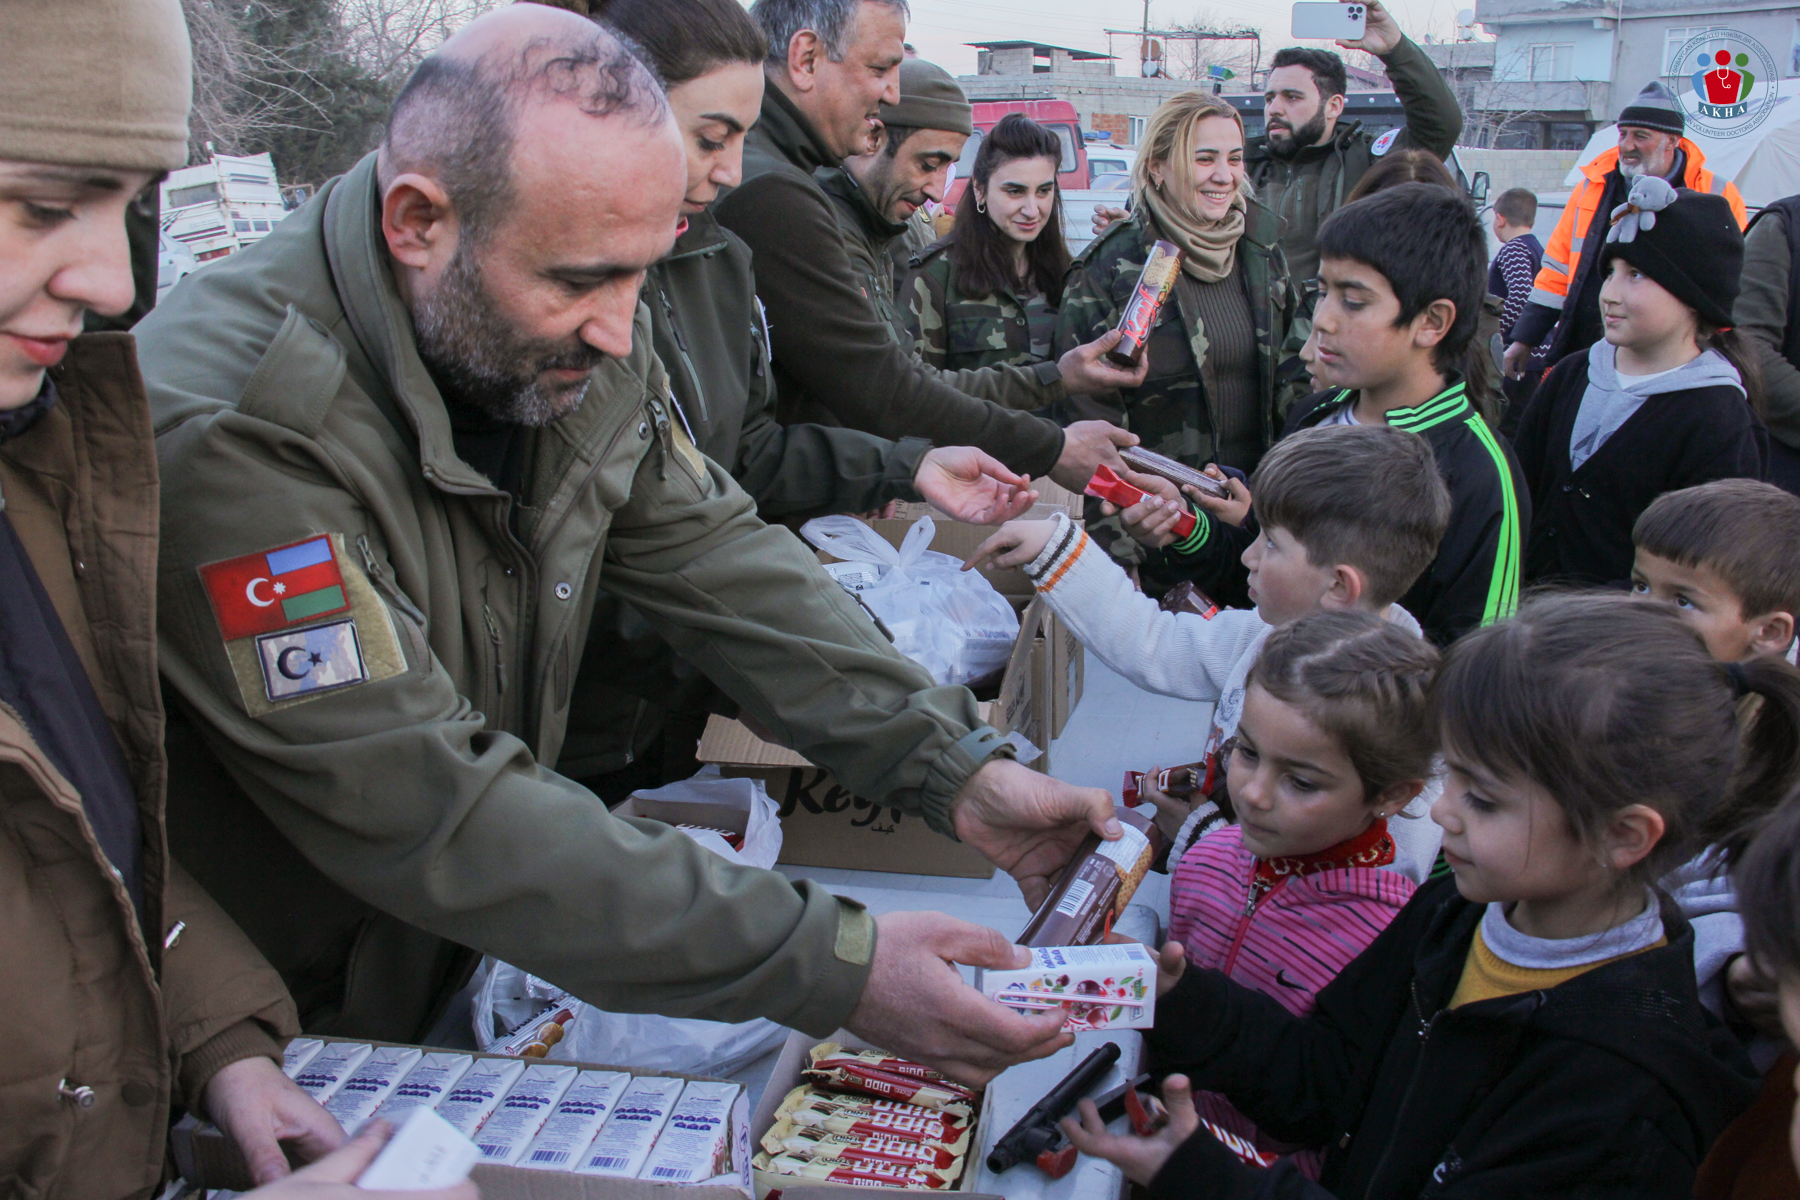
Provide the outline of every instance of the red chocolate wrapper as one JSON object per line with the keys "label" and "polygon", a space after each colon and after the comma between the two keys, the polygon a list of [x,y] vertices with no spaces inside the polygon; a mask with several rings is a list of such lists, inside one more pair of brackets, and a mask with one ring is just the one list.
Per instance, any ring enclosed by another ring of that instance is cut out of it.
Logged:
{"label": "red chocolate wrapper", "polygon": [[815,1067],[804,1072],[804,1079],[824,1087],[864,1092],[870,1095],[904,1102],[925,1108],[940,1110],[952,1105],[968,1105],[974,1098],[973,1090],[946,1080],[930,1081],[894,1075],[859,1062],[845,1062],[823,1069]]}
{"label": "red chocolate wrapper", "polygon": [[[1126,828],[1125,836],[1118,842],[1104,842],[1097,834],[1088,835],[1016,942],[1025,947],[1086,946],[1101,942],[1148,869],[1167,850],[1168,840],[1152,821],[1127,809],[1116,809],[1115,816]],[[1136,853],[1127,861],[1120,861],[1135,847]]]}
{"label": "red chocolate wrapper", "polygon": [[[1144,491],[1120,478],[1110,467],[1101,464],[1084,489],[1086,495],[1107,501],[1121,508],[1127,508],[1141,501],[1147,495]],[[1177,520],[1172,530],[1178,541],[1191,535],[1197,524],[1197,519],[1192,511],[1184,511]]]}
{"label": "red chocolate wrapper", "polygon": [[1182,268],[1181,250],[1169,241],[1159,240],[1153,244],[1132,295],[1123,311],[1118,328],[1123,332],[1120,342],[1104,356],[1115,364],[1128,369],[1135,367],[1163,305],[1173,290]]}
{"label": "red chocolate wrapper", "polygon": [[771,1137],[765,1136],[763,1145],[766,1151],[811,1159],[840,1159],[845,1161],[880,1162],[948,1171],[958,1162],[960,1155],[945,1147],[892,1136],[839,1134],[815,1128],[800,1128],[781,1121],[775,1133],[782,1133],[771,1147]]}
{"label": "red chocolate wrapper", "polygon": [[771,1158],[770,1171],[781,1175],[861,1186],[939,1190],[948,1187],[948,1182],[941,1174],[921,1168],[903,1166],[898,1164],[847,1162],[839,1160],[809,1160],[790,1155]]}
{"label": "red chocolate wrapper", "polygon": [[946,1079],[941,1073],[924,1065],[875,1050],[855,1050],[842,1047],[834,1043],[823,1043],[809,1051],[812,1070],[826,1070],[850,1064],[859,1064],[876,1069],[888,1075],[938,1082]]}
{"label": "red chocolate wrapper", "polygon": [[1200,1125],[1221,1143],[1233,1154],[1248,1165],[1265,1168],[1273,1166],[1278,1159],[1277,1155],[1260,1151],[1250,1142],[1238,1135],[1226,1130],[1207,1119],[1201,1118]]}
{"label": "red chocolate wrapper", "polygon": [[1159,602],[1159,608],[1164,611],[1190,613],[1208,621],[1219,612],[1219,605],[1189,581],[1182,581],[1170,589]]}

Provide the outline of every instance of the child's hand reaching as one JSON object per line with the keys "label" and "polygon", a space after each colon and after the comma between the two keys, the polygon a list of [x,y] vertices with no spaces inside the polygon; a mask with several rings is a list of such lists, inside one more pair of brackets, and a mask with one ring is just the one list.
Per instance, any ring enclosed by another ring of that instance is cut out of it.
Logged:
{"label": "child's hand reaching", "polygon": [[1215,464],[1209,464],[1205,469],[1205,473],[1224,482],[1230,494],[1225,498],[1212,497],[1191,486],[1184,490],[1194,503],[1217,520],[1235,527],[1241,527],[1252,505],[1252,497],[1246,485],[1239,479],[1225,475]]}
{"label": "child's hand reaching", "polygon": [[1051,521],[1027,520],[1012,520],[1002,525],[999,530],[982,543],[963,565],[962,570],[972,570],[985,564],[1000,568],[1023,567],[1041,554],[1056,524]]}
{"label": "child's hand reaching", "polygon": [[1158,828],[1173,841],[1193,811],[1194,805],[1188,799],[1171,795],[1158,789],[1152,781],[1158,777],[1161,767],[1153,766],[1149,771],[1145,772],[1138,791],[1139,803],[1148,802],[1156,806],[1157,812],[1154,821]]}
{"label": "child's hand reaching", "polygon": [[1776,1038],[1785,1038],[1780,1015],[1779,998],[1775,982],[1763,973],[1748,954],[1739,954],[1729,962],[1725,978],[1725,988],[1730,1006],[1744,1022],[1757,1031]]}
{"label": "child's hand reaching", "polygon": [[1092,1101],[1084,1098],[1079,1104],[1080,1124],[1072,1117],[1063,1119],[1061,1127],[1079,1152],[1106,1160],[1120,1167],[1129,1180],[1147,1187],[1177,1148],[1199,1129],[1199,1118],[1187,1077],[1171,1074],[1164,1083],[1163,1098],[1168,1114],[1168,1123],[1152,1136],[1116,1135],[1107,1132]]}
{"label": "child's hand reaching", "polygon": [[1170,938],[1157,950],[1158,968],[1157,994],[1159,999],[1173,989],[1185,972],[1185,950],[1182,943]]}

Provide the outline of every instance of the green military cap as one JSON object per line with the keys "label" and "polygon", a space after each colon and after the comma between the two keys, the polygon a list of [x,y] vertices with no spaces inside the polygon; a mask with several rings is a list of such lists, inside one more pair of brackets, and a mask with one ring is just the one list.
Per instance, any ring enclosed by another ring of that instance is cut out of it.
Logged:
{"label": "green military cap", "polygon": [[952,76],[940,66],[918,58],[908,58],[900,66],[900,102],[896,105],[880,105],[880,119],[884,124],[912,128],[941,130],[968,135],[973,133],[972,106]]}

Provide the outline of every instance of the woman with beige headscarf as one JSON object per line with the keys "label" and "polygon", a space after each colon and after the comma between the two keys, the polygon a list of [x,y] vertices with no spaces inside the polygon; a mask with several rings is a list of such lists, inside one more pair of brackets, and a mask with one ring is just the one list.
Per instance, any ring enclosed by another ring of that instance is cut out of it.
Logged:
{"label": "woman with beige headscarf", "polygon": [[[1172,242],[1182,253],[1183,271],[1144,348],[1150,365],[1146,381],[1136,389],[1067,402],[1069,419],[1104,416],[1138,434],[1144,446],[1195,467],[1215,462],[1249,473],[1279,431],[1276,372],[1293,311],[1292,293],[1277,240],[1278,218],[1253,201],[1244,166],[1244,130],[1237,112],[1219,96],[1191,90],[1168,99],[1149,120],[1135,166],[1131,217],[1110,227],[1076,263],[1065,288],[1055,339],[1057,351],[1089,341],[1117,324],[1154,242]],[[1143,564],[1151,575],[1164,574],[1157,562],[1144,562],[1141,548],[1115,534],[1112,548],[1118,557]]]}

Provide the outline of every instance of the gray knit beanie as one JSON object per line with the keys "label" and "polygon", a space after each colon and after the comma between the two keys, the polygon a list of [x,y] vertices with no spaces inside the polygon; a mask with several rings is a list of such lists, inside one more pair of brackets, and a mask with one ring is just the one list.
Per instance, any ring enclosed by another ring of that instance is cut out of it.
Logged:
{"label": "gray knit beanie", "polygon": [[1685,114],[1674,94],[1660,82],[1654,81],[1644,87],[1628,106],[1623,109],[1616,123],[1620,126],[1633,126],[1682,136],[1685,131]]}
{"label": "gray knit beanie", "polygon": [[972,106],[952,76],[940,66],[918,58],[903,60],[900,69],[900,102],[896,105],[880,105],[880,119],[884,124],[910,128],[939,130],[968,135],[973,133]]}

